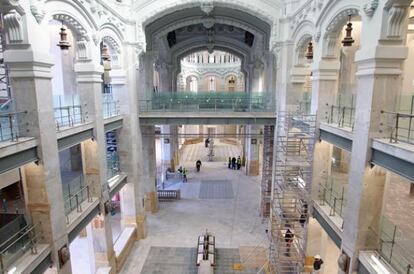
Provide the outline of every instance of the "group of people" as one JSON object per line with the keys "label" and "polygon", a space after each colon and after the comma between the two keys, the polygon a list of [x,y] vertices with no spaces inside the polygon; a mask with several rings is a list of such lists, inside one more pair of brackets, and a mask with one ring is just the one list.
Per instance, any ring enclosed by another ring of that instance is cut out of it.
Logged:
{"label": "group of people", "polygon": [[241,163],[241,158],[239,155],[236,160],[236,157],[229,157],[228,162],[228,168],[231,169],[236,170],[237,167],[237,170],[240,170],[242,162]]}
{"label": "group of people", "polygon": [[178,169],[178,171],[181,175],[183,179],[183,182],[187,182],[187,177],[188,171],[184,166],[184,169],[181,165]]}

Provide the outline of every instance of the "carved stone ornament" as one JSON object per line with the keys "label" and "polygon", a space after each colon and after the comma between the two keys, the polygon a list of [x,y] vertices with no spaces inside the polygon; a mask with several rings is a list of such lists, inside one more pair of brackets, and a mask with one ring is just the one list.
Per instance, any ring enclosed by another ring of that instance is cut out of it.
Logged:
{"label": "carved stone ornament", "polygon": [[40,24],[45,16],[44,3],[45,5],[44,0],[32,0],[31,2],[30,9],[32,14],[35,18],[37,22],[38,23]]}
{"label": "carved stone ornament", "polygon": [[314,36],[314,40],[315,42],[319,42],[321,35],[321,31],[320,30],[316,32]]}
{"label": "carved stone ornament", "polygon": [[4,16],[4,24],[7,30],[7,34],[9,41],[11,44],[15,43],[19,43],[23,42],[23,33],[22,18],[20,14],[15,10],[11,10],[10,12],[5,15]]}
{"label": "carved stone ornament", "polygon": [[409,8],[406,6],[395,4],[389,8],[388,15],[388,26],[386,36],[387,34],[387,38],[396,39],[402,39],[403,27],[403,23],[409,11]]}
{"label": "carved stone ornament", "polygon": [[203,3],[202,2],[200,7],[203,12],[207,14],[205,15],[210,15],[213,10],[214,10],[214,6],[212,1],[207,1],[209,2]]}
{"label": "carved stone ornament", "polygon": [[375,12],[375,11],[378,7],[379,3],[379,0],[373,0],[369,3],[364,5],[363,9],[365,13],[368,17],[372,17]]}

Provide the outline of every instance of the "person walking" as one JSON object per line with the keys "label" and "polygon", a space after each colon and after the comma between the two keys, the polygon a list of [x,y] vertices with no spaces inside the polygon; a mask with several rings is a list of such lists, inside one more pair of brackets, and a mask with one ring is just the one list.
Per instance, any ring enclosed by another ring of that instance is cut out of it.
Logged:
{"label": "person walking", "polygon": [[186,168],[183,168],[183,182],[186,183],[187,181],[187,172],[188,172]]}
{"label": "person walking", "polygon": [[289,230],[291,229],[287,229],[287,231],[285,233],[286,250],[286,256],[290,256],[290,248],[293,242],[294,234]]}
{"label": "person walking", "polygon": [[236,159],[234,156],[232,159],[232,169],[235,170],[236,170]]}
{"label": "person walking", "polygon": [[312,273],[319,273],[319,269],[320,270],[323,263],[324,263],[323,260],[322,260],[320,255],[315,255],[314,259],[313,268],[314,269]]}
{"label": "person walking", "polygon": [[238,156],[237,160],[236,164],[237,162],[237,170],[240,170],[241,166],[241,160],[240,156]]}
{"label": "person walking", "polygon": [[199,172],[202,164],[201,161],[202,160],[197,160],[196,162],[196,166],[197,172]]}
{"label": "person walking", "polygon": [[233,158],[229,157],[228,162],[228,168],[231,169],[232,163],[232,159]]}

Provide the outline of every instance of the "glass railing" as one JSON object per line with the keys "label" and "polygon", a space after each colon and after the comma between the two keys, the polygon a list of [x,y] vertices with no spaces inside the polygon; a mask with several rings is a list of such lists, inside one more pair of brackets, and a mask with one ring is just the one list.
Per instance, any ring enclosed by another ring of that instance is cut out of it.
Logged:
{"label": "glass railing", "polygon": [[113,94],[103,94],[102,103],[103,101],[103,107],[102,105],[103,111],[103,115],[104,119],[116,116],[118,116],[120,113],[119,101],[114,99],[112,95]]}
{"label": "glass railing", "polygon": [[25,127],[23,123],[22,124],[23,118],[27,115],[27,111],[23,112],[0,112],[0,142],[3,141],[7,141],[18,142],[20,137],[24,137]]}
{"label": "glass railing", "polygon": [[140,112],[162,111],[183,112],[200,112],[204,111],[211,112],[220,111],[243,112],[270,112],[275,110],[275,105],[272,101],[272,97],[267,93],[226,92],[224,92],[166,92],[152,93],[152,100],[139,100],[139,108]]}
{"label": "glass railing", "polygon": [[414,274],[414,239],[410,238],[406,235],[394,224],[388,219],[383,216],[381,221],[380,232],[379,234],[377,231],[371,229],[374,233],[379,239],[379,251],[381,258],[388,262],[398,273],[405,274]]}
{"label": "glass railing", "polygon": [[40,234],[36,234],[36,226],[25,226],[19,230],[5,241],[0,244],[0,273],[11,273],[13,268],[12,264],[20,257],[25,253],[30,250],[32,254],[36,254],[37,252],[36,246]]}
{"label": "glass railing", "polygon": [[56,126],[57,132],[63,128],[68,127],[72,127],[78,124],[81,124],[85,122],[85,119],[82,106],[77,95],[71,96],[54,96],[53,100],[55,123],[56,121]]}
{"label": "glass railing", "polygon": [[63,185],[63,191],[64,201],[65,213],[67,217],[72,211],[77,210],[77,212],[82,212],[82,203],[87,200],[88,202],[92,202],[90,189],[89,185],[85,184],[83,174],[82,174],[68,182]]}
{"label": "glass railing", "polygon": [[336,104],[328,105],[329,108],[327,118],[327,123],[334,125],[340,128],[349,128],[353,130],[355,122],[355,118],[356,110],[355,112],[356,100],[356,95],[352,94],[347,95],[339,94],[336,100]]}
{"label": "glass railing", "polygon": [[120,169],[119,156],[117,152],[113,152],[109,154],[107,154],[107,180],[108,180],[119,174],[120,174],[121,170]]}
{"label": "glass railing", "polygon": [[403,143],[414,144],[414,114],[410,114],[395,112],[391,112],[381,111],[382,114],[386,115],[385,120],[388,121],[384,123],[389,131],[390,133],[390,143],[405,142]]}
{"label": "glass railing", "polygon": [[303,100],[298,102],[298,112],[301,113],[306,114],[310,114],[311,110],[311,101],[309,100]]}
{"label": "glass railing", "polygon": [[319,185],[318,196],[321,205],[327,205],[331,208],[330,212],[330,216],[334,216],[339,215],[342,219],[344,216],[344,210],[346,206],[347,202],[347,184],[340,182],[333,176],[323,175],[321,181]]}

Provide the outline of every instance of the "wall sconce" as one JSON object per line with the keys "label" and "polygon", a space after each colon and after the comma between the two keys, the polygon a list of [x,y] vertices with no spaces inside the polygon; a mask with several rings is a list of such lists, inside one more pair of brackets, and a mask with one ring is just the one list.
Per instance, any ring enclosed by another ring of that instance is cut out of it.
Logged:
{"label": "wall sconce", "polygon": [[352,29],[353,31],[351,20],[351,15],[349,15],[348,22],[346,30],[346,35],[342,42],[344,47],[348,47],[352,46],[352,45],[355,41],[352,37]]}
{"label": "wall sconce", "polygon": [[62,20],[62,25],[60,29],[59,36],[60,34],[60,39],[58,44],[56,45],[63,51],[67,51],[71,46],[69,42],[67,40],[67,34],[65,26],[64,27],[63,22]]}
{"label": "wall sconce", "polygon": [[313,45],[311,40],[308,45],[306,55],[305,55],[308,61],[312,61],[313,59]]}

